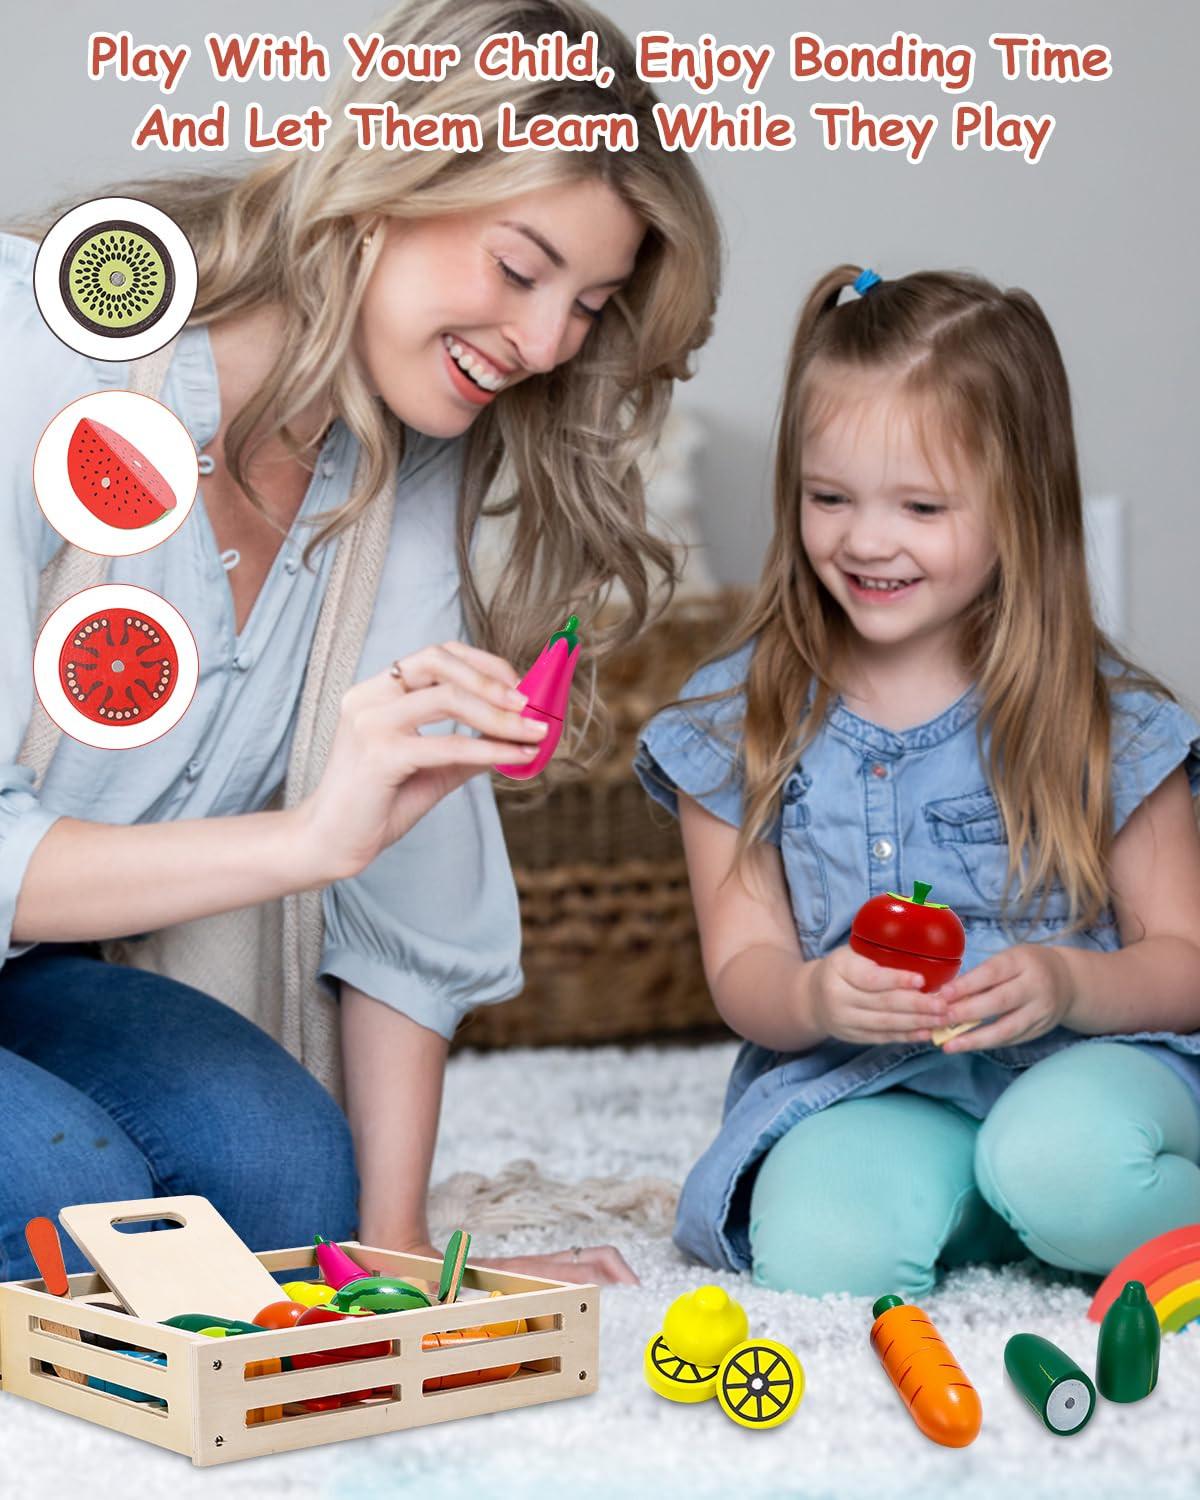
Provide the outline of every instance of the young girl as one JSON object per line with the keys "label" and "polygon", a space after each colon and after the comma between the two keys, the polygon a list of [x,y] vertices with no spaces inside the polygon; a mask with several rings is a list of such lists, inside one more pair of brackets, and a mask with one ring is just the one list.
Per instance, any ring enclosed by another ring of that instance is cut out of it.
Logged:
{"label": "young girl", "polygon": [[[802,311],[789,358],[775,471],[775,533],[763,579],[728,653],[704,666],[643,732],[637,767],[648,792],[680,816],[707,974],[719,1012],[743,1038],[719,1136],[688,1177],[678,1213],[677,1244],[714,1267],[751,1268],[758,1283],[802,1292],[923,1295],[943,1266],[1033,1254],[1059,1267],[1100,1274],[1145,1239],[1200,1218],[1200,849],[1189,791],[1200,785],[1200,728],[1159,682],[1134,668],[1095,625],[1089,601],[1078,473],[1065,371],[1052,331],[1032,298],[971,276],[928,272],[888,281],[843,265],[819,281]],[[908,972],[880,966],[846,946],[858,906],[883,891],[910,894],[917,879],[959,915],[967,932],[963,970],[935,994]],[[933,1032],[970,1026],[940,1047]]]}
{"label": "young girl", "polygon": [[[336,125],[321,152],[279,153],[238,178],[188,174],[134,189],[176,219],[196,250],[200,287],[191,320],[174,345],[161,394],[200,450],[201,497],[183,526],[157,547],[110,563],[109,581],[147,587],[175,604],[195,635],[202,673],[188,712],[168,735],[118,754],[61,736],[35,795],[29,728],[40,575],[62,544],[37,506],[29,477],[38,435],[67,402],[132,378],[125,363],[88,360],[56,341],[35,305],[31,275],[42,226],[0,240],[0,615],[5,665],[0,721],[0,1116],[9,1164],[0,1175],[0,1279],[33,1275],[23,1225],[68,1203],[190,1192],[208,1195],[256,1250],[325,1234],[432,1253],[425,1204],[448,1041],[471,1006],[505,999],[521,987],[519,909],[486,768],[531,753],[538,737],[513,688],[552,630],[619,580],[633,603],[618,636],[637,633],[671,553],[647,528],[638,459],[659,433],[673,385],[709,332],[720,272],[717,223],[692,158],[662,149],[630,41],[603,16],[575,0],[412,0],[377,24],[383,45],[457,44],[464,61],[441,81],[346,77],[327,108]],[[200,989],[69,946],[191,923],[281,899],[303,918],[274,968],[312,969],[297,1027],[259,1014],[330,1090],[344,1077],[346,1112],[272,1038]],[[594,33],[611,88],[579,79],[484,81],[470,61],[486,36]],[[627,110],[638,118],[641,149],[627,153],[502,152],[493,128],[503,100],[522,118]],[[405,113],[474,114],[485,126],[482,152],[361,150],[343,113],[351,99]],[[469,553],[483,502],[502,464],[515,541],[490,607],[473,584]],[[633,1279],[615,1249],[598,1246],[522,1265],[564,1279]],[[296,778],[294,743],[315,747]],[[289,805],[268,807],[286,774]],[[453,719],[463,732],[422,733]]]}

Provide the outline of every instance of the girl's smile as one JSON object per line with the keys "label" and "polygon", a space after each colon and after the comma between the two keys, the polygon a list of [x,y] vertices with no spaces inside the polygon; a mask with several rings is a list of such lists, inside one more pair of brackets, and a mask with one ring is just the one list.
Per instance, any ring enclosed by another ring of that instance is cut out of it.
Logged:
{"label": "girl's smile", "polygon": [[881,579],[843,571],[850,589],[864,600],[872,604],[889,605],[909,596],[921,580],[915,578],[907,580]]}

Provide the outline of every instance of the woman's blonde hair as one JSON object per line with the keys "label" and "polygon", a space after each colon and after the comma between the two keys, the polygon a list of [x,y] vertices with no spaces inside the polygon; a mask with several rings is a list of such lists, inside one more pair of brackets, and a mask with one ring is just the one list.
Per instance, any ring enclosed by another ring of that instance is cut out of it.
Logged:
{"label": "woman's blonde hair", "polygon": [[859,376],[894,377],[897,395],[910,401],[928,452],[966,463],[982,480],[998,560],[985,587],[963,616],[959,649],[982,704],[975,728],[979,750],[1010,844],[1003,917],[1026,912],[1036,893],[1041,916],[1053,881],[1060,881],[1069,898],[1072,927],[1089,926],[1109,905],[1107,864],[1112,842],[1110,689],[1118,681],[1174,698],[1167,687],[1128,660],[1094,621],[1087,570],[1081,493],[1067,377],[1058,345],[1042,310],[1029,294],[962,273],[924,272],[882,282],[840,306],[839,294],[854,283],[862,268],[843,264],[818,281],[799,315],[785,377],[774,472],[774,534],[762,579],[717,659],[753,641],[740,746],[745,778],[745,812],[737,843],[736,866],[778,816],[780,789],[841,689],[852,628],[844,612],[817,577],[801,542],[803,443],[837,408],[841,382]]}
{"label": "woman's blonde hair", "polygon": [[[593,663],[640,631],[653,607],[669,598],[677,565],[676,551],[648,529],[639,461],[658,437],[675,381],[690,378],[689,359],[710,334],[720,278],[721,236],[710,201],[690,156],[662,148],[653,119],[654,93],[636,76],[633,46],[612,21],[577,0],[414,0],[394,10],[376,26],[386,44],[458,44],[463,61],[440,82],[345,78],[328,106],[334,123],[321,152],[280,153],[245,176],[168,177],[115,189],[152,202],[181,225],[197,254],[199,290],[191,322],[208,324],[268,303],[281,304],[286,319],[280,355],[267,378],[229,425],[224,452],[230,474],[262,509],[246,469],[254,448],[277,434],[297,457],[314,461],[288,427],[309,406],[343,420],[360,443],[364,461],[348,502],[323,516],[305,554],[349,526],[394,471],[402,448],[402,426],[370,391],[352,343],[356,316],[379,246],[362,254],[363,224],[465,212],[555,183],[600,178],[643,218],[648,228],[631,279],[614,295],[576,357],[548,373],[527,377],[476,418],[466,438],[457,541],[466,615],[475,641],[523,666],[573,609],[588,618],[619,582],[631,602],[619,619],[586,635]],[[529,38],[561,30],[574,42],[589,30],[597,33],[599,61],[615,75],[607,89],[585,80],[487,82],[471,65],[475,50],[488,34],[516,31]],[[501,152],[495,143],[498,105],[511,102],[520,117],[623,111],[637,119],[639,148],[631,152]],[[414,114],[474,114],[483,125],[484,150],[471,153],[362,150],[341,111],[351,100]],[[489,602],[483,599],[470,568],[469,544],[502,461],[513,484],[496,513],[512,513],[511,552]]]}

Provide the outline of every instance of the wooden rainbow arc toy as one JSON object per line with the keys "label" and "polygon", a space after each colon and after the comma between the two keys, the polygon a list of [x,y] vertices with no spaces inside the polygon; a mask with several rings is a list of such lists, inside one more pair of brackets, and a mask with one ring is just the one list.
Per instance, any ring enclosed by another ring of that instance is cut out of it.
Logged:
{"label": "wooden rainbow arc toy", "polygon": [[1142,1281],[1163,1333],[1177,1332],[1200,1315],[1200,1223],[1170,1231],[1145,1242],[1119,1263],[1101,1284],[1089,1308],[1088,1318],[1099,1323],[1129,1280]]}

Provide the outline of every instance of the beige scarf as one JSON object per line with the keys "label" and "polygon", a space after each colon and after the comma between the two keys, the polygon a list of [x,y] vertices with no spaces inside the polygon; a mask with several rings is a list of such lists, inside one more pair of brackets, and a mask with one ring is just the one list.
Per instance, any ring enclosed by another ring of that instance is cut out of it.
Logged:
{"label": "beige scarf", "polygon": [[[343,1096],[336,1001],[316,980],[324,933],[320,891],[298,893],[276,901],[179,924],[137,939],[116,939],[103,945],[106,958],[176,978],[220,999],[267,1030],[340,1100]],[[395,497],[393,486],[385,487],[336,540],[337,551],[322,604],[304,678],[285,781],[272,806],[294,807],[316,787],[323,772],[337,722],[341,697],[351,684],[367,631],[387,549]],[[37,627],[70,595],[105,581],[109,560],[65,543],[41,574]],[[18,760],[33,769],[40,788],[61,734],[35,697],[33,713]],[[156,397],[170,363],[170,345],[131,366],[130,390]]]}

